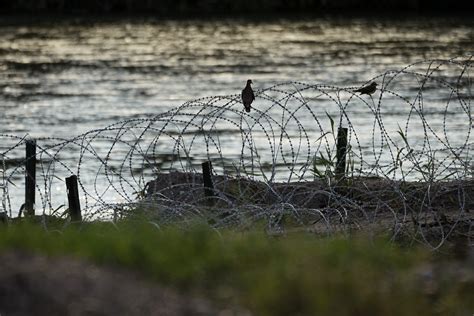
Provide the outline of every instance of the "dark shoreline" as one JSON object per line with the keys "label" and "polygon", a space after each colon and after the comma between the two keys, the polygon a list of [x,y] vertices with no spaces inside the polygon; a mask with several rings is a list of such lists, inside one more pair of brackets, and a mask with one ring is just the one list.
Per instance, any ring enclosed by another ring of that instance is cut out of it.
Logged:
{"label": "dark shoreline", "polygon": [[46,17],[61,18],[73,17],[96,18],[126,18],[145,17],[183,19],[194,18],[198,19],[209,18],[214,19],[234,17],[243,18],[268,19],[294,16],[299,17],[304,16],[323,17],[327,16],[391,18],[405,19],[406,17],[415,16],[439,17],[444,16],[462,16],[469,17],[474,9],[474,1],[461,0],[449,2],[438,0],[377,0],[322,0],[290,1],[278,0],[274,1],[266,0],[251,2],[243,0],[199,1],[176,0],[172,1],[157,0],[153,1],[137,0],[133,1],[125,0],[94,1],[90,0],[76,1],[54,0],[31,1],[23,0],[5,0],[0,3],[0,21],[9,16],[28,16],[32,18],[42,18]]}
{"label": "dark shoreline", "polygon": [[113,13],[107,14],[91,13],[75,13],[69,12],[63,13],[39,12],[41,13],[27,12],[19,12],[10,13],[0,10],[0,26],[15,26],[34,25],[36,26],[57,24],[72,25],[83,25],[85,24],[96,25],[121,22],[122,23],[145,23],[158,24],[166,22],[180,21],[193,22],[225,22],[241,21],[257,24],[278,21],[278,20],[297,21],[331,20],[344,22],[358,20],[371,21],[385,23],[400,23],[417,19],[422,19],[438,23],[458,25],[463,24],[474,24],[474,23],[469,13],[465,11],[449,12],[429,12],[421,13],[414,11],[401,11],[393,10],[389,12],[355,11],[316,13],[289,12],[285,13],[269,13],[262,17],[259,13],[236,14],[229,13],[215,14],[208,13],[196,14],[174,14],[164,15],[149,13]]}

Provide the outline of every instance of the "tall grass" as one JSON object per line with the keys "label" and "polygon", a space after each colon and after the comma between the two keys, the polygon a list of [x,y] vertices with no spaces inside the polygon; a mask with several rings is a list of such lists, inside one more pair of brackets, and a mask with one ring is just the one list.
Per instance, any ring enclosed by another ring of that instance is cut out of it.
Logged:
{"label": "tall grass", "polygon": [[88,259],[100,264],[122,266],[137,270],[150,279],[186,291],[198,291],[221,304],[236,303],[249,309],[256,315],[404,315],[465,314],[474,310],[474,304],[471,298],[474,291],[474,282],[439,284],[435,292],[427,291],[420,268],[429,263],[429,254],[423,250],[415,248],[406,249],[389,243],[385,240],[372,240],[362,237],[350,240],[341,238],[319,239],[301,233],[277,239],[267,237],[256,231],[243,233],[227,231],[219,232],[199,226],[185,231],[171,227],[160,230],[147,223],[134,224],[126,223],[115,225],[104,223],[95,223],[60,231],[46,231],[30,224],[18,225],[0,229],[0,251],[17,250],[36,252],[53,256],[69,255]]}

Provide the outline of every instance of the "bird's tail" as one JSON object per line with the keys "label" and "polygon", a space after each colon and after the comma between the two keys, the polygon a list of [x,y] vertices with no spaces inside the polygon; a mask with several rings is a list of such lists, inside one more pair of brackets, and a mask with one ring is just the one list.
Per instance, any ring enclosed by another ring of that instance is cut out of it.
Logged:
{"label": "bird's tail", "polygon": [[247,107],[246,105],[245,110],[246,112],[250,112],[250,106]]}

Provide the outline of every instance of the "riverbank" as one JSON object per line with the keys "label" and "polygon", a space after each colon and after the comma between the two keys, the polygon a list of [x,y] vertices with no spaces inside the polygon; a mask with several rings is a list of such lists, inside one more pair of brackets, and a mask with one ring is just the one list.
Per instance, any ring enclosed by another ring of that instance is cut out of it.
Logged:
{"label": "riverbank", "polygon": [[141,201],[124,216],[138,217],[142,216],[160,222],[185,222],[192,219],[206,222],[215,227],[255,227],[255,225],[266,225],[270,231],[275,230],[281,233],[296,230],[304,230],[320,235],[339,233],[383,231],[397,239],[412,241],[416,240],[434,246],[448,240],[455,240],[469,235],[474,217],[474,183],[471,179],[443,181],[407,181],[395,180],[379,177],[348,177],[339,181],[329,178],[310,181],[278,182],[265,182],[243,177],[235,177],[216,175],[212,176],[212,189],[205,189],[202,173],[169,172],[157,174],[156,179],[147,183]]}

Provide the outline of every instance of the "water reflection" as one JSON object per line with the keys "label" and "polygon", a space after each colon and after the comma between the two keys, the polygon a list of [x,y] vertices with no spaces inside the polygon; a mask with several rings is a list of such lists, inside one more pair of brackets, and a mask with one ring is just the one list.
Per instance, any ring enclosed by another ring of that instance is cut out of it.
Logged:
{"label": "water reflection", "polygon": [[[1,124],[2,131],[16,132],[16,128],[9,123],[14,120],[24,122],[30,134],[46,136],[45,127],[53,127],[55,132],[83,132],[93,127],[103,126],[117,119],[143,115],[151,115],[174,107],[188,100],[204,96],[238,93],[243,82],[250,78],[254,80],[256,89],[291,80],[352,86],[361,84],[366,80],[391,68],[396,69],[407,64],[427,58],[448,58],[474,51],[473,21],[452,21],[441,19],[427,19],[398,22],[371,21],[362,19],[342,20],[309,19],[300,21],[282,20],[260,23],[236,20],[216,21],[170,21],[166,22],[146,21],[130,23],[94,23],[53,25],[42,24],[31,26],[2,26],[0,32],[1,104],[4,114]],[[64,128],[64,124],[70,124],[75,128]]]}

